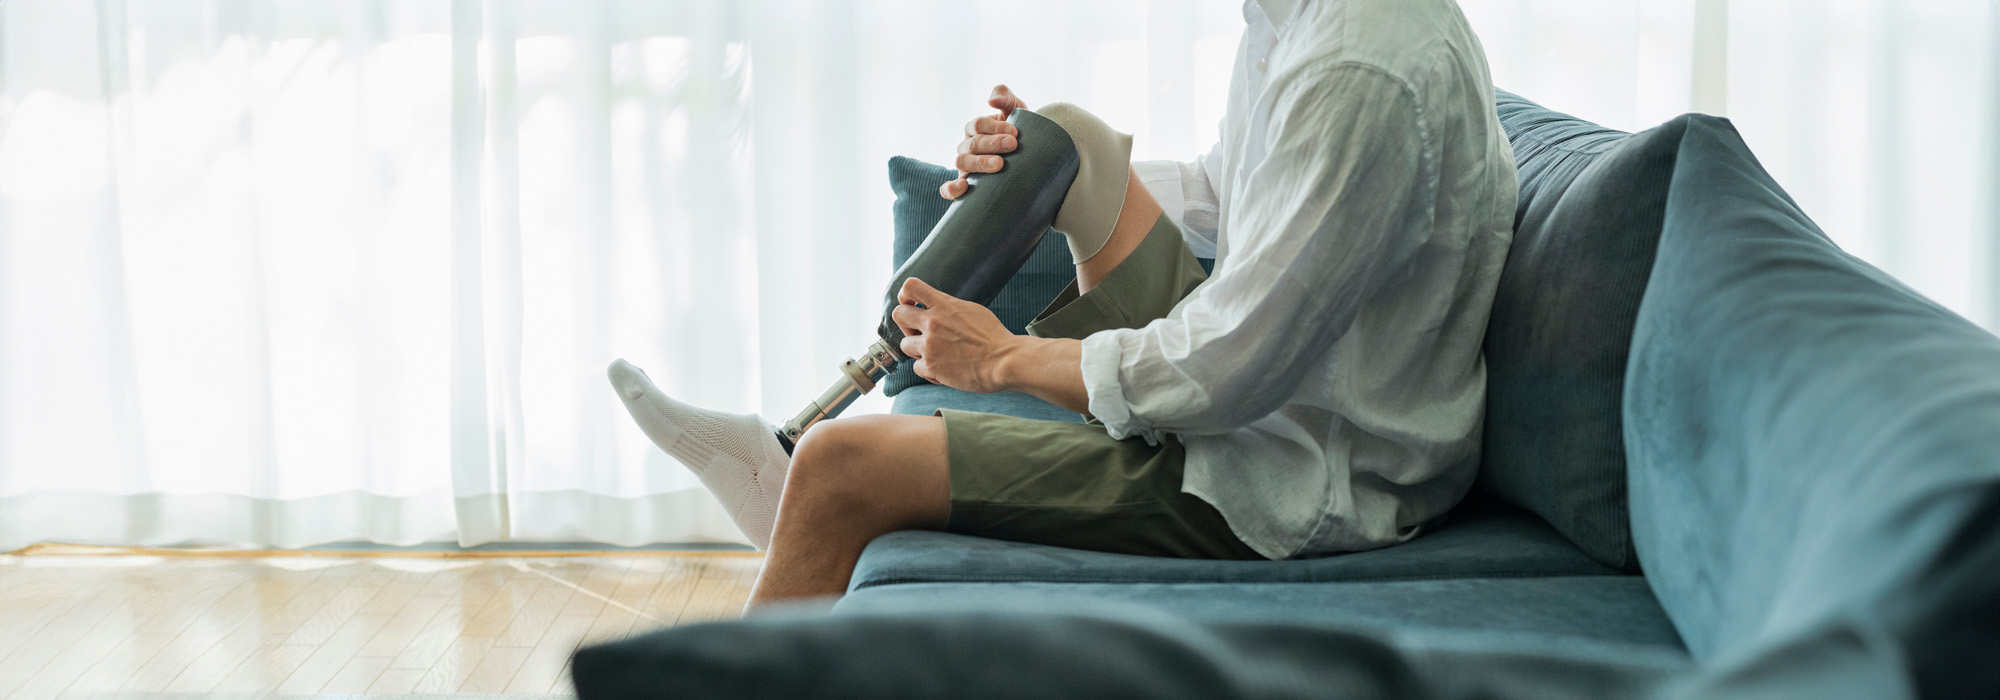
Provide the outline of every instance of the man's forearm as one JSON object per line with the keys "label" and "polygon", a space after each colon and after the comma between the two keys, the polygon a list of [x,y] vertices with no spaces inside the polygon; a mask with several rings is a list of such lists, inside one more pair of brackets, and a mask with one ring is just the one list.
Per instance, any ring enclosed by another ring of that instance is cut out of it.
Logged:
{"label": "man's forearm", "polygon": [[1081,370],[1081,342],[1073,339],[1016,336],[997,363],[997,375],[1003,388],[1030,394],[1057,405],[1081,413],[1087,413],[1089,401]]}

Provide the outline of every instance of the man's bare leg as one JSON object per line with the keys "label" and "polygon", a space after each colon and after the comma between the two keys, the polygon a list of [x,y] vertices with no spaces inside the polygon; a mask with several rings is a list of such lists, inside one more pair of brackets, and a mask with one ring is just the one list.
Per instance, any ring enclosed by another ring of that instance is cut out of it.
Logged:
{"label": "man's bare leg", "polygon": [[845,591],[861,551],[875,537],[900,529],[942,529],[949,513],[950,485],[944,421],[934,416],[870,415],[824,421],[805,433],[796,448],[767,557],[749,600],[752,607],[788,599],[841,594]]}
{"label": "man's bare leg", "polygon": [[[949,513],[949,463],[943,419],[932,416],[870,415],[824,421],[806,432],[794,451],[765,564],[750,598],[751,608],[788,599],[841,594],[845,591],[861,551],[875,537],[900,529],[942,529]],[[1161,215],[1161,208],[1132,173],[1113,234],[1100,251],[1077,267],[1079,291],[1090,291],[1135,250]]]}

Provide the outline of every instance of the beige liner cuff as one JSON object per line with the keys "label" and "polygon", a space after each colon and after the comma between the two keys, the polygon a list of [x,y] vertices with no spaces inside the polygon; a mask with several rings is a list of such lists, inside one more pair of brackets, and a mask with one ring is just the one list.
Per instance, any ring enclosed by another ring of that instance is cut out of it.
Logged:
{"label": "beige liner cuff", "polygon": [[1116,225],[1129,181],[1129,168],[1132,139],[1131,135],[1116,131],[1096,116],[1071,103],[1057,102],[1045,105],[1034,112],[1060,125],[1070,137],[1079,155],[1079,169],[1055,218],[1053,228],[1067,238],[1075,262],[1082,263],[1099,252],[1108,241]]}

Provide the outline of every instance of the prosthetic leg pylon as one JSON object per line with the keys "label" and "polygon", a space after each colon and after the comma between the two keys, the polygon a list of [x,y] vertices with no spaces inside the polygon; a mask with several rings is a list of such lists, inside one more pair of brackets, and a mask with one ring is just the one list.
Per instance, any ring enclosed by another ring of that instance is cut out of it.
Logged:
{"label": "prosthetic leg pylon", "polygon": [[1054,221],[1079,170],[1080,154],[1070,135],[1058,123],[1025,109],[1015,109],[1007,120],[1019,130],[1018,149],[1003,156],[1004,166],[998,172],[970,174],[971,189],[954,201],[926,239],[894,275],[885,296],[877,340],[860,355],[841,364],[842,376],[778,430],[778,440],[789,453],[803,434],[820,421],[837,416],[855,400],[873,390],[877,382],[908,358],[899,350],[904,334],[889,315],[899,303],[899,292],[905,281],[914,277],[954,297],[985,305],[992,301],[1033,252]]}

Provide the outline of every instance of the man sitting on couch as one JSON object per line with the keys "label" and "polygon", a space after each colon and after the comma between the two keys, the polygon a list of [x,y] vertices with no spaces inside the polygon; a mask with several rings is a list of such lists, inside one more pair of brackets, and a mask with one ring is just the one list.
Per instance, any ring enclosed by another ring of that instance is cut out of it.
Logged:
{"label": "man sitting on couch", "polygon": [[[1117,153],[1122,192],[1092,194],[1119,205],[1103,231],[1066,231],[1077,265],[1077,281],[1018,337],[987,310],[911,279],[894,314],[919,376],[975,393],[1017,390],[1094,417],[1084,424],[945,410],[938,416],[875,415],[826,421],[806,432],[789,458],[761,419],[695,408],[670,399],[622,359],[611,367],[612,381],[649,438],[696,471],[768,557],[751,604],[842,593],[865,544],[890,530],[924,528],[1060,546],[1160,556],[1248,559],[1310,556],[1388,546],[1414,537],[1467,492],[1477,467],[1486,383],[1480,342],[1511,236],[1516,194],[1514,158],[1496,117],[1484,52],[1452,0],[1250,0],[1219,144],[1193,163],[1123,163],[1130,142],[1118,134],[1078,150]],[[1006,115],[1026,105],[1001,85],[989,102],[1002,113],[970,122],[956,163],[963,172],[994,172],[1018,145]],[[1195,262],[1196,251],[1217,260],[1212,278]],[[963,176],[942,189],[948,199],[967,191]],[[1102,125],[1073,107],[1056,106],[1080,123]]]}

